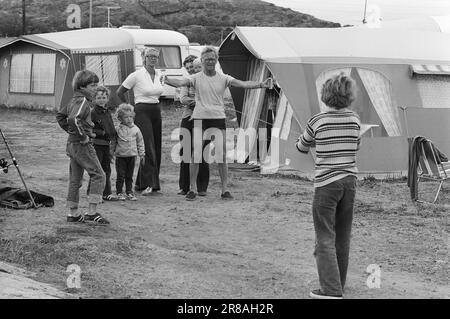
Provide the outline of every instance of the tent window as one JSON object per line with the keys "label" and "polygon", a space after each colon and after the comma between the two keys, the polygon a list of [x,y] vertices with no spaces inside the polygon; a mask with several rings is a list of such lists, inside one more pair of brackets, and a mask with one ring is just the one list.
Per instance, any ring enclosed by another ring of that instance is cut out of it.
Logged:
{"label": "tent window", "polygon": [[56,54],[34,54],[33,58],[32,79],[32,93],[52,94],[54,93],[55,73]]}
{"label": "tent window", "polygon": [[54,94],[56,54],[14,54],[11,59],[10,82],[9,89],[10,87],[10,92],[17,93]]}
{"label": "tent window", "polygon": [[91,71],[95,73],[99,78],[99,84],[105,86],[113,86],[120,85],[120,62],[119,55],[88,55],[85,57],[86,65],[86,69]]}
{"label": "tent window", "polygon": [[450,105],[450,76],[438,75],[421,75],[417,74],[413,77],[416,79],[423,105],[423,107],[428,108],[448,108]]}
{"label": "tent window", "polygon": [[30,81],[31,74],[31,70],[32,54],[14,54],[11,59],[10,82],[9,86],[10,88],[10,92],[19,93],[29,93],[31,84]]}

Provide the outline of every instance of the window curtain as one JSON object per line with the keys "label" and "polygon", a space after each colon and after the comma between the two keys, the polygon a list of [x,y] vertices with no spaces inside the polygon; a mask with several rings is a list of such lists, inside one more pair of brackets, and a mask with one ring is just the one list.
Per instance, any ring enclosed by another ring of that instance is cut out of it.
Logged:
{"label": "window curtain", "polygon": [[399,111],[393,96],[392,86],[390,82],[386,77],[379,73],[368,69],[357,68],[358,73],[373,105],[389,137],[390,136],[402,136],[401,130]]}
{"label": "window curtain", "polygon": [[103,85],[103,78],[101,62],[101,57],[100,55],[96,55],[94,56],[85,56],[85,69],[94,72],[99,78],[100,83],[98,84]]}
{"label": "window curtain", "polygon": [[178,47],[157,47],[160,51],[160,52],[159,60],[157,68],[181,68],[181,62],[180,51]]}
{"label": "window curtain", "polygon": [[12,56],[11,60],[10,79],[10,91],[20,93],[29,93],[31,88],[31,72],[32,54],[16,54]]}
{"label": "window curtain", "polygon": [[119,85],[121,76],[120,75],[120,62],[119,55],[105,55],[107,56],[102,56],[102,63],[103,79],[104,85],[110,86],[115,85]]}
{"label": "window curtain", "polygon": [[[245,91],[242,119],[241,118],[241,123],[242,128],[251,128],[258,129],[258,122],[262,108],[264,97],[265,90],[259,89],[250,89]],[[248,69],[248,80],[253,81],[262,81],[267,76],[268,72],[263,61],[256,59],[252,58],[249,64]]]}
{"label": "window curtain", "polygon": [[120,75],[120,62],[119,55],[97,55],[93,56],[86,56],[86,69],[96,73],[99,78],[99,84],[106,86],[119,85],[121,76]]}
{"label": "window curtain", "polygon": [[346,76],[350,76],[351,70],[351,68],[341,68],[339,69],[334,69],[325,71],[320,74],[316,80],[316,89],[319,102],[320,110],[320,111],[324,111],[326,107],[326,106],[321,100],[321,92],[323,84],[330,78],[333,76],[338,75],[343,72]]}
{"label": "window curtain", "polygon": [[34,54],[33,58],[32,75],[32,93],[53,94],[54,92],[55,72],[56,54]]}

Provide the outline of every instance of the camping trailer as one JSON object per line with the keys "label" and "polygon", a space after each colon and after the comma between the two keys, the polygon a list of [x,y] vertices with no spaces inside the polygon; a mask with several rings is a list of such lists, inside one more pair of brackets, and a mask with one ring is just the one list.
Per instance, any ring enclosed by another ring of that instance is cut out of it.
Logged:
{"label": "camping trailer", "polygon": [[[145,47],[154,47],[160,50],[160,57],[159,62],[156,68],[169,76],[180,77],[188,75],[183,66],[183,60],[189,55],[189,42],[187,37],[181,33],[172,30],[152,29],[141,29],[138,27],[128,26],[124,26],[119,28],[127,32],[132,36],[134,43],[134,54],[135,68],[138,69],[142,67],[141,49]],[[164,85],[164,91],[161,97],[168,99],[176,99],[177,95],[176,89],[168,85]]]}
{"label": "camping trailer", "polygon": [[[310,117],[325,108],[319,97],[321,88],[326,79],[335,74],[344,73],[355,79],[359,90],[357,98],[352,107],[361,117],[362,141],[357,160],[360,172],[366,174],[389,174],[406,172],[408,164],[408,146],[407,137],[419,134],[426,136],[435,141],[445,153],[450,154],[449,132],[450,112],[450,34],[435,32],[423,32],[412,30],[395,30],[352,28],[304,28],[236,27],[220,46],[219,59],[224,72],[239,79],[262,80],[269,76],[273,77],[278,85],[276,114],[272,127],[270,151],[266,157],[261,159],[262,172],[274,172],[281,168],[294,169],[311,176],[314,169],[314,150],[308,157],[299,153],[294,145]],[[232,88],[231,92],[238,116],[239,123],[242,128],[257,128],[265,124],[267,117],[267,90],[247,90]],[[276,146],[279,150],[272,153]]]}
{"label": "camping trailer", "polygon": [[22,36],[0,46],[0,58],[2,71],[0,75],[0,103],[10,106],[23,105],[29,108],[36,108],[50,110],[58,110],[61,105],[68,103],[73,93],[71,82],[76,71],[84,69],[92,70],[99,76],[100,82],[111,90],[111,103],[114,107],[119,101],[115,92],[126,77],[134,71],[133,56],[134,43],[128,33],[118,29],[108,28],[92,28],[68,31],[28,35]]}

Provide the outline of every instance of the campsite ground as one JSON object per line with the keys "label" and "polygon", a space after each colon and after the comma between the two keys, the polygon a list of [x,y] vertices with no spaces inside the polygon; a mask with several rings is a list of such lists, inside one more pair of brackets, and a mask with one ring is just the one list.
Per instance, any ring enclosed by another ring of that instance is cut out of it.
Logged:
{"label": "campsite ground", "polygon": [[[170,161],[170,151],[175,142],[170,140],[170,133],[178,124],[182,111],[174,106],[163,110],[164,132],[163,136],[162,195],[140,198],[137,202],[106,202],[99,207],[112,224],[107,227],[66,224],[64,208],[68,173],[68,160],[65,154],[65,135],[55,122],[54,114],[34,111],[0,109],[0,124],[30,189],[55,197],[55,207],[24,210],[11,210],[0,208],[0,260],[35,273],[34,279],[66,290],[67,265],[78,264],[81,268],[81,289],[75,292],[78,297],[87,298],[307,298],[309,289],[317,287],[317,275],[313,256],[314,234],[310,205],[313,193],[312,182],[293,176],[274,175],[262,177],[259,173],[230,170],[230,182],[235,200],[220,201],[218,171],[213,168],[208,196],[190,203],[176,193],[178,189],[178,166]],[[436,205],[413,205],[405,179],[383,180],[365,179],[358,182],[348,283],[345,298],[449,298],[449,210],[450,196],[449,187],[444,191],[441,203]],[[371,264],[381,265],[381,287],[370,289],[366,284],[366,268]],[[0,175],[0,187],[10,186],[23,187],[15,168],[11,166],[9,173]],[[0,140],[0,156],[9,159],[4,145]],[[81,189],[83,208],[85,210],[85,183]]]}

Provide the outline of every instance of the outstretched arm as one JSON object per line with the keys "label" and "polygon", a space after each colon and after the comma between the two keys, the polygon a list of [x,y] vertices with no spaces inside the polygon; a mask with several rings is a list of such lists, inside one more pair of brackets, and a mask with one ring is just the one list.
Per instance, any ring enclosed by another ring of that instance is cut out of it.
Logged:
{"label": "outstretched arm", "polygon": [[266,80],[262,82],[256,81],[243,81],[235,79],[234,78],[231,82],[231,86],[234,87],[238,87],[248,89],[265,88],[269,88],[270,86],[270,78],[267,78]]}
{"label": "outstretched arm", "polygon": [[164,74],[163,82],[168,85],[175,87],[177,87],[188,86],[190,83],[189,79],[184,77],[180,79],[171,78],[165,75]]}

